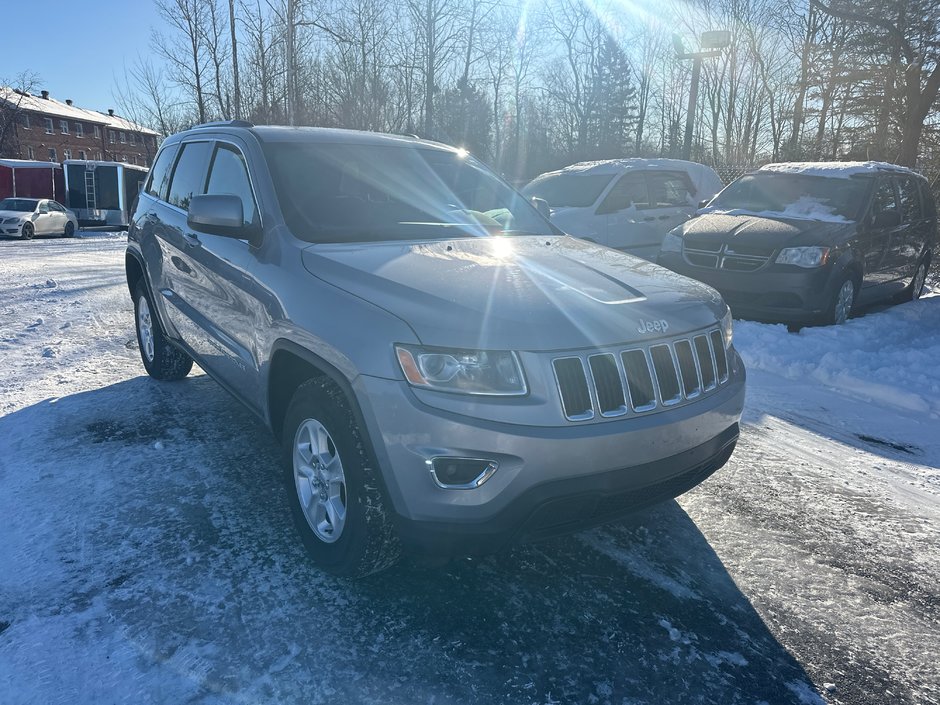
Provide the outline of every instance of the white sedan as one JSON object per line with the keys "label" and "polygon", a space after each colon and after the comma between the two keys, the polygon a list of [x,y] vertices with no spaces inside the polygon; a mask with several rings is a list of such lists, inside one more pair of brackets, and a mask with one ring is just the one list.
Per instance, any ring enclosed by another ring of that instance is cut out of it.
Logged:
{"label": "white sedan", "polygon": [[56,201],[47,199],[24,198],[14,197],[0,200],[0,235],[25,239],[30,239],[35,235],[52,235],[72,237],[77,229],[78,223],[76,215]]}

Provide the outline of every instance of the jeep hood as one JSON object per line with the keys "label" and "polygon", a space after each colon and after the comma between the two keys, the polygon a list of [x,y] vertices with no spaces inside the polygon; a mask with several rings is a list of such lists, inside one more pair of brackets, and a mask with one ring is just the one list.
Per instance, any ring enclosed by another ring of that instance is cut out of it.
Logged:
{"label": "jeep hood", "polygon": [[682,233],[684,237],[692,236],[700,243],[720,243],[725,242],[771,248],[794,246],[827,245],[836,237],[852,231],[857,225],[852,221],[836,222],[794,218],[772,217],[766,215],[713,213],[706,212],[682,224]]}
{"label": "jeep hood", "polygon": [[450,347],[541,351],[596,347],[652,339],[662,333],[639,333],[640,326],[658,329],[665,320],[668,336],[716,324],[726,309],[719,295],[711,288],[649,262],[570,237],[489,237],[425,242],[394,242],[363,245],[329,244],[312,245],[303,251],[304,266],[316,277],[383,308],[408,323],[423,344]]}

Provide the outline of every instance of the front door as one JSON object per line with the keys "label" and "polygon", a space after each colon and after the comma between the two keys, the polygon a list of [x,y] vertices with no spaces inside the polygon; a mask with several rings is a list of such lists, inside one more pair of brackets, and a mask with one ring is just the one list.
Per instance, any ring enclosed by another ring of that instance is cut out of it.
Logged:
{"label": "front door", "polygon": [[33,221],[35,235],[47,235],[55,232],[55,218],[50,208],[48,200],[41,200],[38,204],[36,212]]}
{"label": "front door", "polygon": [[601,243],[609,247],[630,252],[635,248],[652,239],[651,231],[654,219],[643,211],[649,207],[649,200],[646,179],[642,172],[627,172],[615,183],[597,209],[596,214],[605,218],[606,222],[603,230],[605,236]]}

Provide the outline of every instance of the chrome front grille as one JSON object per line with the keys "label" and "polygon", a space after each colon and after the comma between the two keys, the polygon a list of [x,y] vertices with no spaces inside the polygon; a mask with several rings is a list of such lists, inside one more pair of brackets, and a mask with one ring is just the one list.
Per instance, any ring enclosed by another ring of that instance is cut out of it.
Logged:
{"label": "chrome front grille", "polygon": [[716,329],[698,335],[639,348],[560,357],[553,360],[552,365],[564,415],[569,421],[587,421],[599,416],[605,418],[619,417],[632,413],[643,413],[697,399],[714,391],[729,380],[727,356],[721,332]]}
{"label": "chrome front grille", "polygon": [[683,243],[683,255],[686,262],[691,265],[706,268],[746,272],[756,271],[768,263],[773,254],[773,249],[747,246],[716,243],[708,243],[692,241]]}

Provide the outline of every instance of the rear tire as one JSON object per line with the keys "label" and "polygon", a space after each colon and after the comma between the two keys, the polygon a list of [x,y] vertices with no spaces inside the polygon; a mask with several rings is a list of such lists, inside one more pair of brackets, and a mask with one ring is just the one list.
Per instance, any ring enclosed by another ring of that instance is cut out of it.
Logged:
{"label": "rear tire", "polygon": [[63,236],[66,238],[70,238],[74,237],[74,233],[75,229],[73,223],[70,221],[68,221],[65,226]]}
{"label": "rear tire", "polygon": [[910,285],[903,291],[900,297],[901,301],[908,301],[917,300],[922,296],[929,270],[930,262],[929,258],[925,256],[920,261],[915,272]]}
{"label": "rear tire", "polygon": [[139,349],[143,364],[149,376],[162,381],[173,381],[185,378],[193,367],[193,359],[169,342],[156,313],[156,309],[143,282],[138,282],[134,296],[136,329]]}
{"label": "rear tire", "polygon": [[321,569],[336,576],[358,578],[379,572],[393,565],[401,555],[400,545],[387,513],[374,462],[344,392],[328,378],[310,379],[298,387],[286,411],[282,442],[284,465],[284,480],[295,525],[308,554]]}

